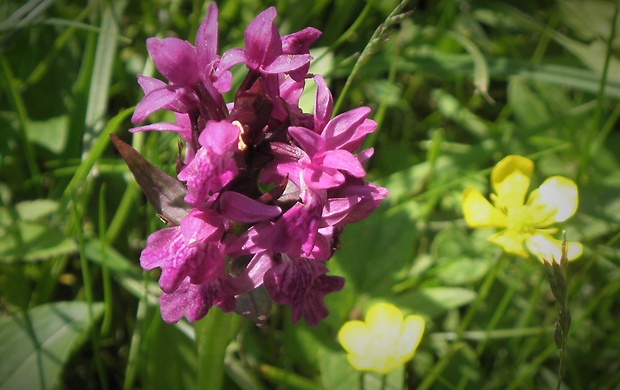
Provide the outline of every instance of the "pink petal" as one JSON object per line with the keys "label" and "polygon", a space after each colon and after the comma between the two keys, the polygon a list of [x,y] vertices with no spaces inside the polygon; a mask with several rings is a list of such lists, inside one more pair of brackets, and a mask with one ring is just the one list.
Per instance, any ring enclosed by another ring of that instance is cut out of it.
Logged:
{"label": "pink petal", "polygon": [[[328,123],[322,133],[323,138],[326,140],[327,149],[339,149],[350,142],[351,138],[355,136],[359,126],[361,125],[370,113],[370,108],[364,106],[348,111],[337,116]],[[371,130],[369,129],[363,128],[363,130]]]}
{"label": "pink petal", "polygon": [[290,73],[290,72],[298,69],[307,64],[312,60],[312,56],[308,55],[296,55],[284,54],[277,57],[268,65],[262,68],[265,73],[269,74]]}
{"label": "pink petal", "polygon": [[208,73],[211,69],[213,63],[217,57],[218,41],[218,11],[216,3],[213,2],[209,4],[207,14],[200,26],[196,34],[196,41],[197,63],[200,73]]}
{"label": "pink petal", "polygon": [[276,26],[272,23],[276,16],[276,11],[275,7],[269,7],[258,15],[255,19],[248,24],[245,33],[245,42],[247,61],[247,66],[251,69],[255,69],[269,64],[282,53],[280,36]]}
{"label": "pink petal", "polygon": [[283,52],[287,54],[308,54],[310,45],[312,45],[322,35],[321,31],[311,27],[306,28],[297,32],[283,36],[281,40]]}
{"label": "pink petal", "polygon": [[314,190],[323,190],[336,187],[345,182],[345,178],[343,174],[336,169],[328,167],[311,164],[307,166],[304,166],[303,175],[304,180],[308,186]]}
{"label": "pink petal", "polygon": [[314,114],[315,132],[321,133],[324,128],[331,118],[333,107],[333,98],[322,76],[318,75],[314,75],[314,80],[317,86],[317,90],[315,98]]}
{"label": "pink petal", "polygon": [[234,221],[248,223],[252,223],[274,218],[280,214],[282,210],[278,206],[270,205],[266,205],[237,192],[231,191],[225,191],[220,197],[220,205],[222,213],[225,217]]}
{"label": "pink petal", "polygon": [[345,150],[331,150],[324,153],[321,159],[316,160],[323,166],[333,168],[345,171],[356,177],[360,178],[365,176],[366,172],[357,158],[349,152]]}
{"label": "pink petal", "polygon": [[311,157],[315,155],[319,150],[323,150],[325,142],[319,135],[312,131],[308,129],[302,127],[290,126],[288,130],[290,135],[294,138],[302,149]]}
{"label": "pink petal", "polygon": [[153,60],[156,67],[162,75],[167,78],[170,82],[185,85],[193,85],[199,80],[199,71],[196,56],[195,48],[189,42],[176,38],[166,38],[162,40],[155,38],[147,38],[147,48]]}
{"label": "pink petal", "polygon": [[209,121],[200,136],[199,141],[201,145],[209,148],[214,153],[219,156],[223,156],[229,153],[234,153],[238,148],[240,128],[226,121]]}
{"label": "pink petal", "polygon": [[158,79],[142,75],[138,75],[137,80],[143,91],[144,91],[145,95],[155,90],[156,89],[165,88],[167,84],[162,81]]}
{"label": "pink petal", "polygon": [[221,217],[212,210],[207,210],[193,209],[182,219],[180,224],[182,233],[188,246],[198,245],[207,241],[218,241],[223,234],[226,227]]}

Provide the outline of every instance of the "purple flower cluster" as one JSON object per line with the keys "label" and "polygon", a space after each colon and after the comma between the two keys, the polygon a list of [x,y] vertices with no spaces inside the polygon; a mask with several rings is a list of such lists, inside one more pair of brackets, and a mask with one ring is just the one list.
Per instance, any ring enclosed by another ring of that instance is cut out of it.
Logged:
{"label": "purple flower cluster", "polygon": [[[137,124],[159,109],[174,111],[175,123],[162,122],[136,127],[132,131],[170,131],[178,133],[183,140],[184,148],[177,161],[177,176],[186,188],[185,200],[189,211],[180,221],[150,235],[140,258],[141,266],[147,270],[161,268],[159,284],[163,292],[160,299],[162,317],[168,323],[176,322],[185,315],[190,322],[203,318],[214,304],[222,310],[244,312],[239,306],[240,297],[263,288],[274,302],[291,306],[293,323],[303,317],[309,325],[315,325],[328,314],[323,301],[324,295],[342,289],[345,279],[327,275],[326,261],[330,259],[345,225],[366,218],[387,195],[387,190],[364,181],[364,164],[372,155],[372,149],[358,151],[365,136],[376,130],[376,123],[368,118],[370,108],[360,107],[332,118],[333,98],[322,76],[308,74],[310,61],[309,46],[319,38],[321,32],[311,27],[282,37],[273,22],[277,12],[272,6],[259,14],[245,30],[245,49],[234,48],[218,56],[218,9],[211,3],[206,17],[198,29],[194,45],[177,38],[148,38],[147,47],[157,69],[169,82],[139,75],[138,81],[145,94],[131,120]],[[222,95],[231,89],[231,66],[242,64],[249,70],[232,103],[227,104]],[[313,114],[303,113],[298,104],[307,79],[313,79],[317,89]]]}

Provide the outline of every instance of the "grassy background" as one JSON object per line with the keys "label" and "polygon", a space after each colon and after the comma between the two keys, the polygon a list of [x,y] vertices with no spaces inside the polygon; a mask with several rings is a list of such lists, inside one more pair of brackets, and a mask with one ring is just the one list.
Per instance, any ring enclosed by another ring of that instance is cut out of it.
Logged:
{"label": "grassy background", "polygon": [[334,336],[342,324],[379,299],[426,317],[428,328],[415,358],[404,370],[389,375],[386,388],[400,388],[404,377],[408,387],[451,389],[555,388],[559,356],[551,334],[557,311],[540,262],[506,255],[485,240],[491,231],[471,231],[464,225],[459,200],[463,188],[473,185],[487,192],[491,166],[508,154],[521,154],[536,161],[534,186],[550,175],[564,175],[577,181],[580,193],[579,213],[565,224],[569,239],[584,243],[584,256],[570,265],[569,298],[573,320],[568,346],[564,383],[572,389],[613,389],[620,384],[620,298],[620,133],[616,125],[620,110],[620,73],[617,4],[612,1],[514,1],[414,1],[406,8],[415,12],[378,42],[343,95],[344,84],[375,30],[398,3],[394,0],[276,1],[238,0],[220,1],[220,52],[242,44],[246,23],[267,6],[276,5],[282,35],[311,25],[325,32],[314,47],[315,69],[326,77],[342,112],[362,103],[371,106],[380,130],[366,141],[376,152],[368,167],[370,179],[389,188],[390,196],[372,217],[348,228],[342,238],[342,248],[328,264],[332,273],[348,278],[344,290],[327,298],[330,315],[320,326],[291,325],[287,308],[275,307],[266,329],[258,329],[248,321],[213,311],[194,327],[184,322],[171,326],[163,323],[157,310],[156,272],[144,274],[137,261],[149,233],[162,227],[122,161],[109,144],[108,134],[113,132],[142,152],[150,161],[168,172],[173,171],[177,141],[173,134],[129,134],[129,116],[142,95],[135,74],[157,75],[144,47],[147,36],[177,36],[191,41],[207,7],[202,1],[7,1],[0,4],[0,357],[0,388],[191,388],[296,389],[379,387],[377,376],[356,376]]}

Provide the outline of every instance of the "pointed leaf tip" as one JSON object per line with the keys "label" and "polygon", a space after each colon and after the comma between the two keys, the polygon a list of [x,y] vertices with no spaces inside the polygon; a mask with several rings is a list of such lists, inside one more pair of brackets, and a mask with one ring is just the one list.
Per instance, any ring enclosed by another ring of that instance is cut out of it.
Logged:
{"label": "pointed leaf tip", "polygon": [[184,197],[187,191],[182,183],[151,164],[137,151],[132,147],[113,134],[109,134],[112,142],[131,171],[136,181],[141,188],[150,204],[168,225],[173,226],[179,225],[181,220],[190,211],[190,206],[184,201]]}

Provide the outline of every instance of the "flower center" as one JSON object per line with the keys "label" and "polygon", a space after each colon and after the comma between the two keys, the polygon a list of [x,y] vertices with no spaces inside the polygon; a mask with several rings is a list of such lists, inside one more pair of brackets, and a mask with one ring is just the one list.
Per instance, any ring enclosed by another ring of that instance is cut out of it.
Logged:
{"label": "flower center", "polygon": [[509,229],[521,234],[530,233],[535,229],[536,219],[532,212],[531,208],[525,205],[506,210],[508,219],[507,224]]}

